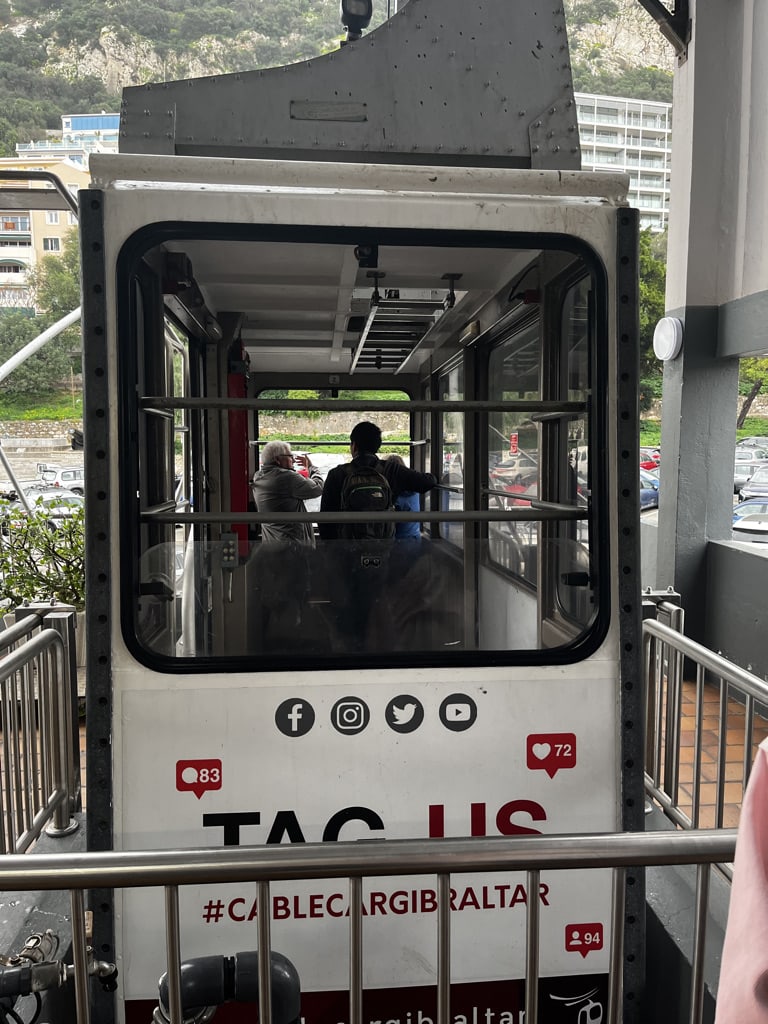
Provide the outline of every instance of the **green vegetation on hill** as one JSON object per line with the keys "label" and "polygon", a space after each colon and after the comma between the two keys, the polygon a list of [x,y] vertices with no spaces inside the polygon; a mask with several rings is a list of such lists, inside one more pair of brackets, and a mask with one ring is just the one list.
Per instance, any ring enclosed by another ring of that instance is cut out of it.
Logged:
{"label": "green vegetation on hill", "polygon": [[[110,92],[98,77],[82,74],[77,47],[83,52],[101,50],[105,29],[124,47],[149,46],[170,69],[194,57],[213,74],[272,67],[309,59],[338,46],[342,34],[338,0],[175,0],[0,0],[0,155],[13,155],[15,144],[43,138],[46,131],[60,129],[60,115],[118,109],[120,96]],[[630,60],[620,60],[623,70],[608,70],[606,59],[611,56],[614,68],[616,54],[608,55],[601,47],[579,44],[579,32],[592,25],[621,18],[635,0],[566,0],[566,14],[572,41],[571,53],[575,85],[578,90],[659,99],[671,99],[671,75],[658,68],[639,68]],[[384,21],[390,5],[384,0],[375,0],[372,28]],[[168,72],[159,78],[177,77]]]}
{"label": "green vegetation on hill", "polygon": [[[61,115],[65,113],[84,113],[106,109],[117,109],[118,97],[110,94],[100,79],[94,76],[79,77],[75,72],[71,77],[49,73],[46,69],[48,57],[46,46],[47,36],[44,30],[30,26],[24,35],[18,36],[9,30],[0,31],[0,134],[0,155],[15,155],[15,145],[44,137],[46,129],[55,130],[61,128]],[[0,0],[0,30],[3,24],[3,0]]]}

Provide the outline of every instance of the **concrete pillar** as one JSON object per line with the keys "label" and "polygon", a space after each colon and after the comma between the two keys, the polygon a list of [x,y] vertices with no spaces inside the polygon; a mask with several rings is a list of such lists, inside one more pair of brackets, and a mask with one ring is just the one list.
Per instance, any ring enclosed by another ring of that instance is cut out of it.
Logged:
{"label": "concrete pillar", "polygon": [[666,304],[668,315],[680,317],[685,327],[681,355],[665,365],[663,394],[662,479],[659,520],[658,587],[674,586],[682,595],[689,635],[702,640],[706,631],[706,543],[730,538],[739,355],[768,351],[765,311],[768,305],[768,248],[764,244],[768,225],[768,188],[764,170],[768,144],[768,66],[758,58],[768,40],[768,5],[762,0],[692,0],[693,38],[675,73],[671,203]]}

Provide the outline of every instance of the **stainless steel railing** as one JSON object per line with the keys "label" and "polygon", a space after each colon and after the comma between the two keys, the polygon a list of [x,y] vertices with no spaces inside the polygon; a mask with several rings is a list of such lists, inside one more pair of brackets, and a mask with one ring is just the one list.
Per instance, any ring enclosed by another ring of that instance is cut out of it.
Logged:
{"label": "stainless steel railing", "polygon": [[[661,622],[647,619],[643,624],[645,667],[647,685],[646,790],[669,818],[682,828],[698,828],[700,824],[703,786],[713,784],[702,776],[705,723],[705,696],[717,694],[717,712],[708,716],[707,726],[716,725],[716,753],[714,765],[714,820],[706,823],[718,828],[723,826],[726,782],[739,786],[738,794],[732,794],[729,804],[740,804],[754,758],[755,723],[768,706],[768,683]],[[684,720],[693,723],[691,796],[690,801],[681,799],[681,741]],[[686,719],[683,710],[683,667],[686,659],[695,665],[695,701],[692,718]],[[740,751],[739,770],[726,769],[729,745],[732,753]],[[743,714],[740,739],[734,738],[735,722],[742,719]]]}
{"label": "stainless steel railing", "polygon": [[29,609],[12,625],[0,633],[0,718],[2,725],[2,742],[0,746],[0,853],[22,853],[29,849],[44,829],[52,836],[67,835],[78,826],[72,814],[79,808],[80,781],[79,747],[73,714],[73,679],[74,610],[35,606],[35,610]]}
{"label": "stainless steel railing", "polygon": [[[703,1014],[705,931],[711,864],[734,859],[736,830],[639,833],[389,841],[381,844],[341,843],[292,846],[125,852],[5,858],[3,864],[4,887],[10,890],[70,890],[72,909],[74,970],[77,1024],[90,1024],[90,1011],[87,998],[88,956],[83,918],[83,890],[164,886],[170,1024],[182,1024],[178,887],[204,883],[257,882],[259,1020],[270,1020],[270,882],[287,880],[342,878],[349,879],[350,981],[350,1024],[362,1024],[362,878],[421,874],[438,875],[437,1024],[450,1024],[451,944],[450,917],[450,882],[453,875],[469,872],[527,871],[528,891],[538,890],[540,872],[580,868],[612,868],[614,883],[611,921],[609,997],[606,1024],[618,1024],[621,1018],[625,871],[627,867],[674,864],[698,864],[692,958],[690,1024],[700,1024]],[[538,900],[526,904],[526,1022],[537,1023],[539,964]]]}

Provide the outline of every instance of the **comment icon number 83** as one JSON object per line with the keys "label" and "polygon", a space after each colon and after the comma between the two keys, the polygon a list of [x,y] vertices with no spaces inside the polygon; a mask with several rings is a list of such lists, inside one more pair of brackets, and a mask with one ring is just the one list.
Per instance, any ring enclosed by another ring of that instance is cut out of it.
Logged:
{"label": "comment icon number 83", "polygon": [[204,760],[180,760],[176,762],[176,789],[180,792],[193,792],[199,800],[206,791],[213,791],[220,790],[222,785],[222,764],[220,759],[206,759]]}

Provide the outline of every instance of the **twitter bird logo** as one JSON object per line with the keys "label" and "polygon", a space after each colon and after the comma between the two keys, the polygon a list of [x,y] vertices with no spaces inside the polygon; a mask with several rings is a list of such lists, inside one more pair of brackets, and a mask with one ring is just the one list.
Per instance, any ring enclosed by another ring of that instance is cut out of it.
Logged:
{"label": "twitter bird logo", "polygon": [[412,732],[422,724],[424,717],[424,709],[421,703],[411,695],[404,694],[393,698],[389,703],[386,710],[386,722],[394,732],[405,733]]}
{"label": "twitter bird logo", "polygon": [[402,708],[395,703],[392,708],[392,714],[396,725],[404,725],[411,721],[415,714],[418,706],[413,702],[406,702]]}

